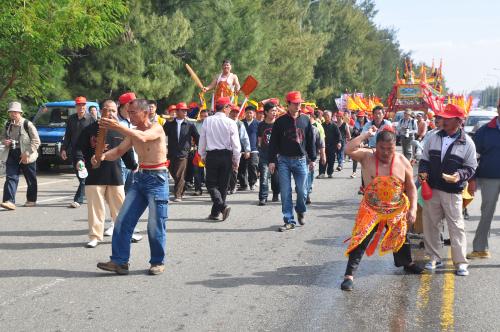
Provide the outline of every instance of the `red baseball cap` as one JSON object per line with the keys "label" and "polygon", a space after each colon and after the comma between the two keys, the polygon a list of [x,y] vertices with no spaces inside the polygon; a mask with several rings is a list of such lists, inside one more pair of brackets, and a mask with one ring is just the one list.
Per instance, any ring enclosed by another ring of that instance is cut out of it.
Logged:
{"label": "red baseball cap", "polygon": [[314,113],[314,109],[310,106],[304,106],[306,107],[302,109],[302,113],[305,114],[312,114]]}
{"label": "red baseball cap", "polygon": [[170,105],[169,105],[167,109],[167,112],[172,112],[170,111],[176,110],[176,105],[174,104]]}
{"label": "red baseball cap", "polygon": [[86,97],[82,96],[79,96],[75,98],[75,103],[76,105],[81,104],[86,104],[87,100],[86,101]]}
{"label": "red baseball cap", "polygon": [[301,97],[301,93],[298,91],[290,91],[286,96],[286,98],[287,102],[292,103],[300,103],[304,102]]}
{"label": "red baseball cap", "polygon": [[195,102],[191,102],[188,106],[190,109],[197,108],[199,108],[199,105]]}
{"label": "red baseball cap", "polygon": [[464,119],[465,117],[465,112],[463,109],[456,105],[451,104],[447,104],[443,112],[438,115],[439,116],[443,118],[449,118],[447,119],[453,118],[457,118]]}
{"label": "red baseball cap", "polygon": [[264,111],[264,109],[262,108],[260,108],[255,111],[258,113],[263,113]]}
{"label": "red baseball cap", "polygon": [[227,105],[231,104],[231,101],[229,97],[221,97],[217,99],[216,104],[219,105]]}
{"label": "red baseball cap", "polygon": [[237,105],[232,104],[230,105],[231,107],[231,111],[240,111],[240,107]]}
{"label": "red baseball cap", "polygon": [[136,99],[135,93],[131,92],[128,92],[121,95],[118,100],[120,105],[124,105],[131,102]]}
{"label": "red baseball cap", "polygon": [[175,105],[176,109],[177,110],[189,110],[189,108],[185,102],[181,102]]}
{"label": "red baseball cap", "polygon": [[344,112],[340,111],[337,113],[338,116],[343,117],[344,116]]}
{"label": "red baseball cap", "polygon": [[366,113],[364,111],[360,111],[355,115],[358,117],[366,117]]}

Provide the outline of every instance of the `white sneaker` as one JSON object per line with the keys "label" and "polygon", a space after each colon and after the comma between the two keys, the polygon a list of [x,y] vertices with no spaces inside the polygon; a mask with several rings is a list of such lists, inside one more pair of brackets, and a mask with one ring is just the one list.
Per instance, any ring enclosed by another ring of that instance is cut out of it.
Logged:
{"label": "white sneaker", "polygon": [[456,271],[456,275],[461,276],[467,276],[469,275],[468,266],[467,264],[458,264]]}
{"label": "white sneaker", "polygon": [[424,268],[427,270],[432,270],[430,271],[437,269],[435,268],[440,268],[444,266],[443,262],[441,261],[432,260],[427,263],[426,263]]}
{"label": "white sneaker", "polygon": [[114,228],[114,224],[115,223],[111,222],[109,227],[104,231],[104,236],[108,236],[106,237],[112,236]]}
{"label": "white sneaker", "polygon": [[92,240],[86,244],[86,247],[89,248],[94,248],[98,245],[99,241],[96,239],[94,239]]}
{"label": "white sneaker", "polygon": [[131,242],[134,243],[136,243],[142,240],[143,236],[139,234],[135,233],[132,236]]}
{"label": "white sneaker", "polygon": [[78,208],[80,207],[80,203],[76,202],[71,202],[73,203],[70,203],[69,207],[72,208]]}

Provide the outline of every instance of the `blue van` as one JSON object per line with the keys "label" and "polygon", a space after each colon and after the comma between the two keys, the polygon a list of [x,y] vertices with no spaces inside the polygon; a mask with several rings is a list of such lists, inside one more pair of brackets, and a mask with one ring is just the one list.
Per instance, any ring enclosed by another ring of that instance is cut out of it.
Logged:
{"label": "blue van", "polygon": [[[51,165],[71,164],[71,151],[68,151],[68,159],[65,161],[61,159],[60,154],[62,144],[65,133],[67,120],[69,116],[76,113],[75,104],[74,100],[65,101],[49,102],[41,106],[32,121],[37,128],[41,143],[39,150],[39,156],[37,162],[37,167],[41,170],[48,170]],[[87,102],[86,107],[88,112],[89,107],[95,106],[99,112],[99,105],[95,102]]]}

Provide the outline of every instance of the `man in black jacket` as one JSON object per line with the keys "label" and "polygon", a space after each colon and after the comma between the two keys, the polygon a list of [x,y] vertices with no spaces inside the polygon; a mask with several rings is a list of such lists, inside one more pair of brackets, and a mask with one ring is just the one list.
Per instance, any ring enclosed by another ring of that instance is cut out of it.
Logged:
{"label": "man in black jacket", "polygon": [[[85,194],[87,198],[89,235],[90,241],[86,244],[87,248],[93,248],[97,246],[99,242],[103,240],[105,216],[105,202],[107,203],[110,210],[111,219],[115,220],[124,201],[125,197],[124,187],[120,159],[112,161],[102,161],[99,168],[93,168],[91,164],[91,159],[95,152],[99,127],[98,123],[94,122],[85,128],[81,133],[75,146],[74,157],[76,164],[84,163],[88,171],[88,175],[85,179]],[[105,141],[105,150],[111,149],[119,145],[123,139],[121,134],[113,131],[107,131]],[[121,157],[128,169],[136,169],[138,165],[135,162],[132,148]],[[117,118],[117,106],[113,101],[108,100],[103,103],[103,109],[108,109],[111,117]]]}
{"label": "man in black jacket", "polygon": [[[86,110],[86,98],[81,96],[76,98],[75,99],[76,114],[69,116],[66,125],[66,130],[61,149],[61,159],[66,160],[68,156],[72,156],[72,163],[75,167],[76,162],[74,153],[79,136],[83,129],[96,121]],[[75,194],[73,202],[68,206],[72,208],[78,208],[83,203],[85,186],[85,179],[80,177],[76,171],[76,175],[79,181],[79,186]]]}
{"label": "man in black jacket", "polygon": [[[305,225],[304,216],[306,210],[307,184],[308,168],[313,169],[315,165],[316,153],[312,126],[308,117],[299,113],[300,105],[303,101],[300,92],[296,91],[292,91],[287,94],[287,113],[276,120],[273,126],[269,147],[269,170],[272,175],[276,168],[276,163],[278,164],[278,168],[284,225],[278,229],[284,231],[295,229],[295,224],[293,210],[291,176],[293,175],[296,187],[297,195],[297,199],[295,208],[299,224]],[[307,165],[306,156],[309,158],[309,165]]]}
{"label": "man in black jacket", "polygon": [[192,141],[194,140],[195,144],[198,145],[199,138],[199,134],[194,123],[188,121],[186,116],[189,109],[185,103],[181,102],[176,105],[176,116],[174,120],[166,123],[163,127],[168,140],[168,152],[167,156],[170,161],[169,170],[174,180],[174,202],[178,202],[182,201],[182,197],[185,190],[185,175],[189,153],[192,147]]}
{"label": "man in black jacket", "polygon": [[325,121],[323,124],[325,135],[325,144],[326,164],[319,164],[319,174],[317,178],[324,178],[326,172],[329,178],[333,177],[335,158],[337,151],[341,149],[342,145],[341,140],[341,134],[339,129],[336,123],[332,119],[332,115],[331,111],[325,111],[323,115]]}

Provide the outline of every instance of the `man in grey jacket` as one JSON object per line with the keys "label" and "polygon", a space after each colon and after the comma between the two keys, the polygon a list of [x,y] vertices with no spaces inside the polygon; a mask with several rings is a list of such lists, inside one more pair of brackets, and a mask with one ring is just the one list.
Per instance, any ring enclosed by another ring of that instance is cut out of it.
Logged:
{"label": "man in grey jacket", "polygon": [[20,102],[10,102],[8,110],[10,120],[7,123],[6,128],[2,142],[5,146],[5,149],[0,156],[0,162],[5,163],[6,167],[6,176],[3,194],[3,199],[0,206],[8,210],[13,210],[16,208],[15,203],[15,197],[19,180],[19,175],[22,170],[27,183],[27,200],[24,206],[31,207],[36,205],[37,195],[36,160],[38,156],[37,150],[40,144],[39,135],[33,123],[21,117],[23,112]]}

